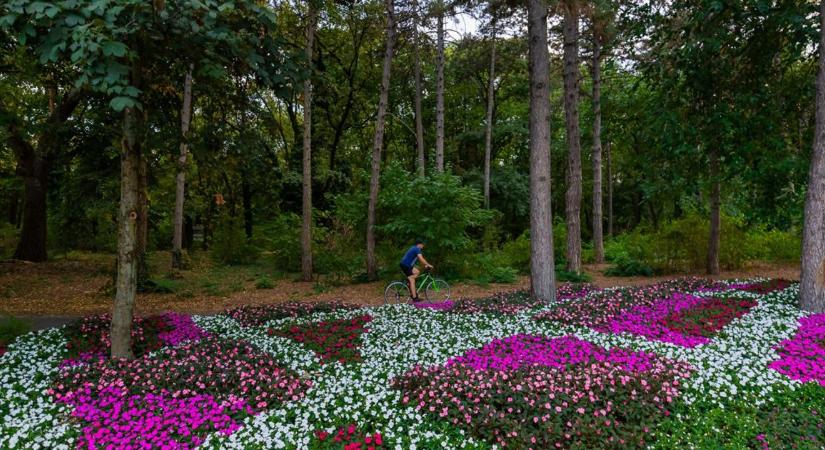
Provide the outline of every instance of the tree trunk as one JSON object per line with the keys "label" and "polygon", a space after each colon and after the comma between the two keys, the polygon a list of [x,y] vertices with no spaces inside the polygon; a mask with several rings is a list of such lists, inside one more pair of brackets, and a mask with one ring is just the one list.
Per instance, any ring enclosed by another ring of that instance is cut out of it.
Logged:
{"label": "tree trunk", "polygon": [[485,208],[489,208],[490,202],[490,188],[491,166],[493,116],[495,98],[495,74],[496,52],[496,20],[493,16],[491,26],[491,46],[490,63],[488,85],[485,136],[484,177],[483,185]]}
{"label": "tree trunk", "polygon": [[707,273],[710,275],[718,275],[720,272],[719,260],[721,223],[720,218],[720,162],[718,149],[714,148],[710,154],[710,176],[711,182],[710,205],[710,217],[709,238],[707,258]]}
{"label": "tree trunk", "polygon": [[552,231],[550,150],[549,67],[547,24],[548,5],[545,0],[529,0],[528,7],[530,102],[529,124],[530,140],[530,179],[531,243],[531,289],[534,296],[542,301],[551,302],[555,301],[555,278]]}
{"label": "tree trunk", "polygon": [[593,151],[592,156],[593,178],[593,245],[595,262],[600,263],[604,262],[603,225],[602,202],[602,155],[601,132],[601,69],[600,65],[601,53],[601,45],[599,35],[594,31],[593,42],[592,83],[592,95],[594,119],[593,124]]}
{"label": "tree trunk", "polygon": [[817,80],[815,132],[808,188],[806,196],[804,229],[803,234],[802,269],[800,291],[800,307],[807,311],[819,313],[825,312],[825,0],[820,2],[820,24],[819,69]]}
{"label": "tree trunk", "polygon": [[612,166],[611,145],[609,141],[606,146],[607,170],[608,194],[608,236],[612,237],[614,235],[613,218],[613,181]]}
{"label": "tree trunk", "polygon": [[185,183],[188,151],[188,137],[191,120],[192,84],[192,78],[193,66],[191,63],[184,81],[183,103],[181,111],[181,140],[179,148],[180,154],[177,165],[175,206],[174,215],[174,226],[172,260],[172,267],[180,270],[183,266],[182,256],[183,246],[184,209],[185,195]]}
{"label": "tree trunk", "polygon": [[253,236],[253,220],[252,197],[252,192],[251,185],[249,181],[249,177],[245,169],[242,173],[243,176],[241,186],[242,201],[244,218],[244,229],[246,238],[250,240]]}
{"label": "tree trunk", "polygon": [[382,79],[380,88],[379,99],[371,161],[371,173],[367,223],[366,243],[367,251],[367,273],[368,279],[373,280],[377,278],[377,264],[375,254],[375,231],[376,213],[379,189],[380,168],[384,134],[385,121],[389,92],[392,59],[394,46],[395,34],[394,0],[385,0],[386,14],[387,18],[386,27],[386,44],[383,65]]}
{"label": "tree trunk", "polygon": [[307,63],[310,68],[310,73],[304,82],[303,121],[303,182],[302,215],[301,251],[302,255],[302,281],[311,281],[313,269],[312,256],[312,184],[311,167],[312,161],[311,157],[312,115],[312,83],[311,74],[316,17],[316,10],[311,0],[308,3],[308,15],[306,27],[306,53]]}
{"label": "tree trunk", "polygon": [[420,53],[419,30],[418,31],[419,22],[418,5],[416,0],[413,0],[412,5],[414,12],[413,36],[414,64],[415,92],[414,98],[417,159],[417,170],[419,176],[425,176],[425,167],[426,163],[425,156],[422,108],[422,89],[421,72]]}
{"label": "tree trunk", "polygon": [[439,9],[437,19],[437,76],[436,99],[436,168],[438,172],[444,172],[444,161],[445,157],[444,152],[444,69],[445,62],[444,35],[444,14],[443,5],[439,4]]}
{"label": "tree trunk", "polygon": [[47,161],[33,153],[30,160],[26,161],[22,165],[24,172],[24,195],[22,224],[20,238],[14,254],[15,259],[37,262],[47,261],[47,192],[48,170]]}
{"label": "tree trunk", "polygon": [[116,290],[111,326],[111,357],[116,358],[135,358],[131,346],[131,328],[137,287],[138,263],[138,215],[140,211],[139,198],[139,171],[141,147],[140,137],[141,133],[141,113],[133,108],[126,108],[124,112],[122,151],[121,152],[121,192],[118,227],[118,260]]}
{"label": "tree trunk", "polygon": [[139,292],[145,291],[149,279],[148,266],[146,256],[148,245],[148,215],[149,211],[148,196],[148,169],[146,161],[141,155],[138,155],[138,201],[136,250],[135,250],[137,262],[137,288]]}
{"label": "tree trunk", "polygon": [[582,175],[578,103],[579,99],[579,63],[578,48],[579,26],[578,8],[576,3],[565,5],[563,25],[564,47],[563,55],[564,63],[564,99],[568,153],[566,206],[567,248],[567,270],[579,274],[581,270],[581,230],[580,215],[582,195]]}

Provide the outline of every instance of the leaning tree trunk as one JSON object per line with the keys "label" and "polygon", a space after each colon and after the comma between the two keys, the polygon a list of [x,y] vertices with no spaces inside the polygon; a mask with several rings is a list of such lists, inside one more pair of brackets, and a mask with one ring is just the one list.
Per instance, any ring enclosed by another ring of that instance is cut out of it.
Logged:
{"label": "leaning tree trunk", "polygon": [[546,0],[528,0],[529,64],[530,88],[530,111],[529,116],[530,152],[531,270],[531,289],[534,296],[542,301],[551,302],[555,301],[555,281],[552,227],[550,161],[549,58],[547,46],[547,20],[548,8]]}
{"label": "leaning tree trunk", "polygon": [[[303,121],[303,182],[301,246],[302,252],[302,281],[311,281],[313,269],[312,258],[312,210],[311,141],[312,123],[311,119],[312,99],[312,83],[311,72],[304,82]],[[310,0],[306,29],[306,52],[307,64],[312,67],[313,46],[316,20],[316,10]]]}
{"label": "leaning tree trunk", "polygon": [[600,65],[601,53],[601,45],[598,35],[594,30],[593,43],[592,81],[593,121],[593,148],[592,157],[593,179],[593,246],[595,262],[600,263],[604,262],[603,225],[602,196],[602,155],[601,132],[601,69]]}
{"label": "leaning tree trunk", "polygon": [[568,153],[566,205],[567,249],[566,254],[568,271],[576,273],[581,272],[581,230],[580,215],[582,195],[582,175],[578,103],[579,99],[579,65],[578,48],[579,26],[578,7],[574,4],[567,4],[565,8],[565,14],[563,24],[564,48],[563,52],[564,66],[564,99]]}
{"label": "leaning tree trunk", "polygon": [[388,101],[392,59],[394,46],[395,35],[394,0],[385,0],[387,20],[386,25],[386,44],[383,65],[382,79],[380,88],[379,99],[371,162],[371,173],[367,223],[367,273],[368,279],[373,280],[377,278],[377,264],[375,254],[375,231],[376,213],[379,189],[380,166],[387,106]]}
{"label": "leaning tree trunk", "polygon": [[444,132],[444,67],[445,63],[444,34],[444,15],[443,6],[439,4],[439,9],[437,19],[437,59],[436,63],[437,67],[436,106],[436,169],[439,173],[444,171],[444,141],[445,137]]}
{"label": "leaning tree trunk", "polygon": [[495,98],[495,74],[496,52],[496,22],[494,16],[491,25],[491,48],[488,87],[485,135],[484,177],[483,185],[484,203],[485,208],[489,208],[490,202],[491,153],[492,141],[493,116]]}
{"label": "leaning tree trunk", "polygon": [[416,0],[413,0],[412,5],[414,12],[413,36],[414,56],[414,69],[415,89],[414,98],[417,159],[417,167],[418,175],[423,177],[425,174],[425,167],[426,163],[425,158],[424,137],[422,111],[422,87],[421,74],[420,51],[419,32],[418,28],[419,22],[418,5]]}
{"label": "leaning tree trunk", "polygon": [[181,111],[181,142],[179,148],[180,153],[177,166],[176,181],[176,194],[175,199],[173,244],[172,259],[172,267],[180,270],[183,266],[183,239],[185,188],[185,183],[188,151],[188,137],[191,120],[192,82],[193,65],[190,64],[184,82],[183,103]]}
{"label": "leaning tree trunk", "polygon": [[118,258],[116,292],[111,324],[111,357],[132,359],[134,355],[131,346],[131,329],[137,286],[138,264],[138,216],[140,212],[139,197],[139,171],[141,147],[140,136],[141,123],[140,112],[134,108],[126,108],[124,112],[121,158],[121,193],[118,222]]}
{"label": "leaning tree trunk", "polygon": [[707,273],[710,275],[718,275],[720,272],[719,260],[720,244],[721,220],[720,213],[720,161],[718,149],[714,148],[710,154],[710,179],[711,183],[710,202],[710,218],[709,237],[707,257]]}
{"label": "leaning tree trunk", "polygon": [[820,313],[825,312],[825,0],[820,2],[820,24],[819,69],[817,80],[815,132],[808,188],[806,196],[804,229],[803,234],[802,269],[800,291],[800,305],[803,310]]}

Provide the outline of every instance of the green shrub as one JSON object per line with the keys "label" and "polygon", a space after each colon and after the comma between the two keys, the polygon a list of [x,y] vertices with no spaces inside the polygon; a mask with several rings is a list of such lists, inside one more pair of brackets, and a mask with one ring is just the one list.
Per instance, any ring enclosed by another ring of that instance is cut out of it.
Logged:
{"label": "green shrub", "polygon": [[591,281],[591,277],[585,273],[580,273],[570,272],[563,270],[558,269],[560,266],[557,262],[556,267],[556,282],[563,282],[582,283]]}
{"label": "green shrub", "polygon": [[275,284],[270,278],[266,277],[261,277],[256,280],[255,284],[255,288],[258,289],[273,289],[275,286]]}
{"label": "green shrub", "polygon": [[653,276],[653,269],[645,264],[635,259],[633,259],[627,256],[622,256],[614,260],[614,266],[607,269],[604,273],[609,276],[629,277],[630,276]]}
{"label": "green shrub", "polygon": [[248,240],[245,234],[243,227],[242,220],[237,217],[232,217],[227,215],[221,218],[218,222],[211,248],[211,255],[217,261],[224,264],[233,265],[238,265],[249,264],[255,261],[259,255],[259,249]]}
{"label": "green shrub", "polygon": [[28,333],[31,329],[31,324],[27,321],[10,316],[5,317],[0,317],[0,347],[4,347],[10,344],[19,336]]}
{"label": "green shrub", "polygon": [[531,255],[529,231],[528,229],[517,238],[511,241],[505,242],[500,252],[503,260],[507,266],[514,268],[518,273],[525,274],[529,274],[530,270],[530,259]]}

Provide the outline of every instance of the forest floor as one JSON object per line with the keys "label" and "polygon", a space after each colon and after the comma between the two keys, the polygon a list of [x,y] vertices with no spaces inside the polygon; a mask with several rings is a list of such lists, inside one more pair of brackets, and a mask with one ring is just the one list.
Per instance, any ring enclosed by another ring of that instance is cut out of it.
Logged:
{"label": "forest floor", "polygon": [[[382,304],[385,281],[356,284],[345,284],[296,281],[295,275],[267,272],[265,268],[253,267],[218,267],[200,268],[183,272],[180,279],[164,282],[173,293],[148,293],[139,295],[136,307],[139,314],[149,314],[164,311],[205,314],[216,313],[230,307],[241,305],[304,301],[308,302],[337,300],[358,305]],[[112,279],[110,273],[114,263],[113,256],[97,254],[82,254],[38,264],[15,261],[0,262],[0,315],[11,315],[21,317],[46,317],[55,319],[110,312]],[[452,298],[478,298],[504,291],[510,291],[529,287],[529,277],[520,277],[516,283],[482,285],[466,282],[452,283]],[[799,266],[760,264],[733,271],[724,271],[718,278],[742,278],[759,276],[794,280],[799,278]],[[641,285],[674,278],[674,275],[647,277],[609,277],[602,274],[608,265],[585,265],[585,272],[592,277],[592,283],[600,287]]]}

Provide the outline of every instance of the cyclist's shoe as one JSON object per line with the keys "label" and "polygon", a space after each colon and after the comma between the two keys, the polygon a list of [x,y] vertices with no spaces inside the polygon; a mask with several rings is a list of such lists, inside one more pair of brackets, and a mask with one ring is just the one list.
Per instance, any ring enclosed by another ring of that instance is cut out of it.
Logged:
{"label": "cyclist's shoe", "polygon": [[412,304],[419,303],[422,301],[419,297],[410,297],[408,301],[408,303]]}

